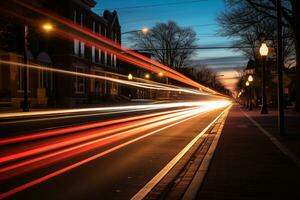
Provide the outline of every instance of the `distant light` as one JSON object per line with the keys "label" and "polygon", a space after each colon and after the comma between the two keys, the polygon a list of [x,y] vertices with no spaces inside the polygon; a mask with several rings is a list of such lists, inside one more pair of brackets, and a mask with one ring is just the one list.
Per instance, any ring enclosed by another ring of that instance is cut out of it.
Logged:
{"label": "distant light", "polygon": [[145,27],[146,28],[143,28],[141,29],[142,33],[147,34],[149,31],[149,29]]}
{"label": "distant light", "polygon": [[262,43],[260,48],[259,51],[261,56],[267,56],[269,51],[268,47],[267,47],[266,43]]}
{"label": "distant light", "polygon": [[164,75],[163,72],[159,72],[158,76],[159,75],[161,77]]}
{"label": "distant light", "polygon": [[248,80],[245,84],[247,86],[251,85],[250,84]]}
{"label": "distant light", "polygon": [[132,80],[133,78],[132,74],[129,74],[128,76],[128,80]]}
{"label": "distant light", "polygon": [[147,79],[151,78],[150,77],[150,76],[147,72],[147,75],[146,73],[144,77]]}
{"label": "distant light", "polygon": [[251,82],[253,81],[253,76],[251,75],[248,76],[248,81]]}
{"label": "distant light", "polygon": [[53,25],[49,23],[45,24],[42,26],[45,31],[52,31],[53,29]]}

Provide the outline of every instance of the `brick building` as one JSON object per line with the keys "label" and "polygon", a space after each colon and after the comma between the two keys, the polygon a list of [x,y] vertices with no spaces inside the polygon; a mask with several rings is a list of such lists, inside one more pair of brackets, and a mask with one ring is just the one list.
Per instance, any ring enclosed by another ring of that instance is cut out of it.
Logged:
{"label": "brick building", "polygon": [[[29,59],[29,63],[37,63],[45,66],[78,72],[108,76],[112,76],[112,72],[119,72],[116,56],[100,49],[88,46],[77,38],[71,38],[67,40],[50,33],[46,33],[34,26],[29,25],[29,42],[27,55]],[[29,69],[27,77],[28,77],[29,98],[32,107],[39,106],[72,106],[80,104],[93,103],[99,103],[106,99],[110,99],[119,94],[119,86],[115,83],[99,80],[84,78],[80,76],[73,76]],[[121,43],[121,29],[116,11],[104,11],[101,17],[91,10],[97,3],[93,0],[42,0],[40,1],[30,1],[56,14],[61,17],[71,20],[78,25],[89,29],[95,33],[106,37],[118,43]],[[0,37],[0,59],[5,60],[23,62],[24,22],[15,20],[14,16],[9,16],[9,14],[0,14],[2,27],[7,27],[7,32],[12,34],[2,34]],[[0,66],[0,101],[5,104],[18,108],[23,98],[23,68],[12,66]],[[43,21],[47,21],[44,16],[42,16]],[[18,12],[14,9],[11,13]],[[3,8],[8,5],[0,5]],[[9,4],[7,9],[11,8]]]}

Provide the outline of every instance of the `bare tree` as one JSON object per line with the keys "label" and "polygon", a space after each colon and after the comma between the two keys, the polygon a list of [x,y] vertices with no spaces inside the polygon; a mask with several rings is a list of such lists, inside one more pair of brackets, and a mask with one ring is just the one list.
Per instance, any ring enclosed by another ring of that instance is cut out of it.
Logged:
{"label": "bare tree", "polygon": [[146,34],[139,32],[132,33],[131,37],[129,38],[134,44],[134,48],[141,49],[147,49],[153,55],[155,59],[163,64],[173,68],[180,68],[184,66],[187,62],[193,55],[195,50],[192,48],[196,46],[196,33],[190,28],[183,28],[178,26],[175,22],[170,21],[167,23],[158,23],[148,32]]}
{"label": "bare tree", "polygon": [[[276,29],[276,4],[277,0],[224,0],[229,9],[219,15],[219,21],[223,29],[223,35],[232,36],[241,36],[241,38],[248,40],[253,43],[257,38],[255,36],[260,36],[260,39],[269,39],[269,34],[262,35],[255,35],[257,30],[261,33],[271,33],[271,40],[276,38],[276,33],[274,32]],[[287,59],[291,51],[290,47],[294,44],[295,56],[297,65],[296,72],[297,80],[296,87],[299,91],[300,89],[300,0],[287,0],[281,2],[283,3],[282,10],[283,16],[284,36],[285,40],[284,43],[287,48],[284,52]],[[295,110],[300,111],[300,91],[297,92],[297,93]],[[249,52],[253,55],[256,54]],[[273,30],[273,32],[268,32]]]}

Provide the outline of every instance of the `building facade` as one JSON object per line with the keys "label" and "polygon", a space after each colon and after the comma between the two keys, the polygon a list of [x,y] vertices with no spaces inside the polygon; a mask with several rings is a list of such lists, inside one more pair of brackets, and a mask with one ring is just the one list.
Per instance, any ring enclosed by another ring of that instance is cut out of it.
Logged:
{"label": "building facade", "polygon": [[[70,71],[113,77],[113,73],[119,72],[117,56],[93,46],[89,46],[78,38],[62,38],[53,33],[46,33],[35,26],[28,25],[28,49],[27,53],[29,62],[52,68],[57,68]],[[115,83],[97,79],[93,79],[50,72],[43,70],[34,70],[30,69],[27,76],[29,92],[29,99],[32,107],[53,106],[72,106],[81,104],[100,103],[106,100],[109,100],[119,95],[119,86]],[[121,29],[118,18],[117,12],[104,11],[102,16],[95,13],[92,9],[96,6],[96,2],[92,0],[44,0],[31,3],[35,3],[62,18],[71,21],[79,27],[86,28],[95,33],[103,36],[117,43],[121,43]],[[0,101],[13,107],[19,107],[23,96],[23,82],[24,76],[22,67],[12,66],[0,66]],[[0,55],[1,60],[6,60],[18,62],[23,62],[24,48],[24,22],[20,21],[14,21],[14,17],[6,15],[1,17],[1,24],[6,25],[5,23],[9,22],[10,31],[14,36],[2,36],[0,40],[5,41],[9,38],[14,42],[7,45],[0,46],[1,50]],[[50,20],[44,17],[43,21]]]}

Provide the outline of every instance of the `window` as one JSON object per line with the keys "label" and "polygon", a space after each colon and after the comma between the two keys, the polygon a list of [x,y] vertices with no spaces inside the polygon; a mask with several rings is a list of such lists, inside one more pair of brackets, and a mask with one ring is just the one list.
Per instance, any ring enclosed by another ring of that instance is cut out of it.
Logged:
{"label": "window", "polygon": [[116,69],[117,64],[116,59],[116,55],[114,55],[113,58],[113,65]]}
{"label": "window", "polygon": [[80,53],[81,57],[84,57],[85,55],[85,43],[84,42],[80,42]]}
{"label": "window", "polygon": [[[75,93],[81,94],[85,93],[85,78],[81,76],[76,75],[75,80]],[[75,67],[75,71],[80,73],[84,73],[84,69],[79,67]]]}
{"label": "window", "polygon": [[104,64],[107,65],[107,51],[105,51],[104,54]]}
{"label": "window", "polygon": [[92,62],[95,62],[95,46],[92,46]]}
{"label": "window", "polygon": [[101,63],[102,58],[102,54],[101,49],[98,49],[98,62]]}
{"label": "window", "polygon": [[[23,92],[24,90],[24,78],[25,68],[20,66],[18,66],[17,76],[18,92]],[[29,70],[27,67],[27,88],[29,91]],[[23,62],[23,58],[18,58],[20,64],[21,63]]]}
{"label": "window", "polygon": [[83,14],[81,12],[80,19],[80,24],[82,28],[83,26]]}
{"label": "window", "polygon": [[113,66],[113,54],[111,52],[110,57],[110,65]]}
{"label": "window", "polygon": [[43,70],[39,70],[38,73],[38,87],[41,88],[47,88],[51,90],[53,89],[52,73],[50,72],[45,71]]}
{"label": "window", "polygon": [[[85,55],[85,43],[81,41],[80,44],[80,53],[81,57],[84,57]],[[84,23],[83,22],[84,18],[83,20],[83,15],[81,12],[80,19],[80,24],[82,28],[83,26]]]}
{"label": "window", "polygon": [[74,55],[79,55],[79,40],[78,39],[74,39]]}
{"label": "window", "polygon": [[99,35],[101,35],[101,24],[99,24]]}
{"label": "window", "polygon": [[[95,46],[92,46],[92,62],[95,62]],[[93,33],[95,33],[95,25],[96,27],[95,21],[93,21],[93,25],[92,30],[93,28]]]}
{"label": "window", "polygon": [[73,17],[73,21],[76,25],[77,21],[77,13],[75,9],[74,12]]}
{"label": "window", "polygon": [[[79,40],[78,39],[74,39],[73,51],[74,55],[79,55]],[[77,21],[77,12],[75,9],[74,11],[73,21],[76,25]]]}

